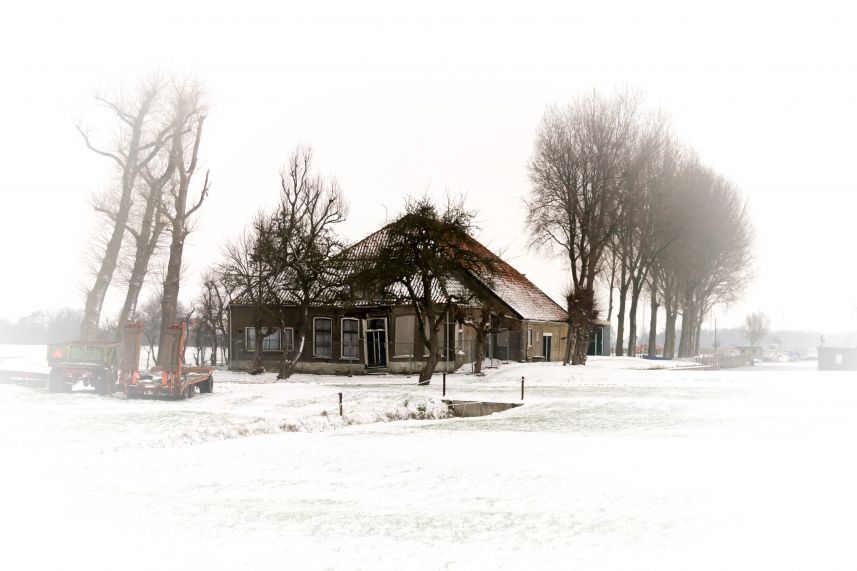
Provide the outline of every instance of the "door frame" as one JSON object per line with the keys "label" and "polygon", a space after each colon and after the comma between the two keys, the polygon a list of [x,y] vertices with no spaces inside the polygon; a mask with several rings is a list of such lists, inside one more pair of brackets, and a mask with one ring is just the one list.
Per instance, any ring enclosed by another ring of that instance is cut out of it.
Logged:
{"label": "door frame", "polygon": [[[367,317],[363,319],[364,343],[364,363],[367,368],[379,369],[382,368],[387,368],[389,364],[389,352],[388,329],[388,321],[386,316],[384,317]],[[384,365],[382,366],[375,365],[370,367],[368,360],[369,355],[368,346],[368,339],[370,331],[373,332],[383,331],[385,336],[384,351],[385,351],[384,360]],[[384,329],[369,329],[368,322],[377,319],[382,319],[384,323]]]}
{"label": "door frame", "polygon": [[549,362],[552,350],[552,333],[542,333],[542,346],[543,358],[544,362]]}

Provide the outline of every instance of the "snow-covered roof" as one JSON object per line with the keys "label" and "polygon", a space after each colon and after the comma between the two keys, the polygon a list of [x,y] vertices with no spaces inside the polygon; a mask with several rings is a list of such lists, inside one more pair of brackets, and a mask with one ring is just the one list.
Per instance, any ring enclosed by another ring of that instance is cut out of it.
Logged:
{"label": "snow-covered roof", "polygon": [[[467,236],[467,241],[459,246],[472,252],[492,262],[494,273],[490,276],[472,276],[522,319],[536,321],[567,321],[567,312],[517,270],[472,237]],[[353,259],[373,259],[387,239],[389,225],[381,229],[347,248],[346,253],[347,257]],[[442,292],[436,291],[433,296],[439,301],[443,300]],[[456,282],[452,287],[467,288],[460,282]]]}

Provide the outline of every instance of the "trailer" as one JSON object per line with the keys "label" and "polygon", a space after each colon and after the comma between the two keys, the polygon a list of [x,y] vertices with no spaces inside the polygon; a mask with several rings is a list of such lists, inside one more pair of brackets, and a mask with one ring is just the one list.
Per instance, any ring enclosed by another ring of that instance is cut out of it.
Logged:
{"label": "trailer", "polygon": [[140,340],[142,335],[142,328],[137,329],[128,324],[122,339],[126,350],[122,353],[136,355],[137,359],[129,359],[123,362],[123,367],[119,373],[122,385],[128,397],[192,398],[198,390],[201,393],[212,393],[214,384],[213,369],[201,367],[184,367],[183,360],[186,337],[186,329],[185,322],[170,324],[159,344],[159,357],[160,365],[142,373],[138,370]]}

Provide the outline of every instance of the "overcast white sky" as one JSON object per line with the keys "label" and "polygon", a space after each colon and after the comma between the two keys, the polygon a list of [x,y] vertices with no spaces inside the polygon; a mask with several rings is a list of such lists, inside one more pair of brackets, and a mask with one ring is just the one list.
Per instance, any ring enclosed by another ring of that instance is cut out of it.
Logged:
{"label": "overcast white sky", "polygon": [[[816,329],[826,332],[853,329],[857,305],[854,237],[857,112],[857,49],[850,11],[817,1],[801,7],[718,2],[691,8],[690,3],[623,2],[480,4],[432,2],[409,8],[403,3],[242,3],[113,2],[21,3],[5,8],[0,24],[0,172],[2,268],[0,316],[14,318],[42,308],[82,305],[81,285],[88,283],[82,256],[95,219],[86,198],[109,183],[109,162],[88,152],[73,125],[97,122],[92,95],[157,69],[192,73],[206,84],[212,105],[201,149],[214,185],[185,254],[192,279],[217,259],[222,243],[239,232],[257,209],[277,200],[279,167],[298,142],[313,144],[319,168],[338,178],[351,203],[351,217],[343,230],[353,241],[373,231],[400,209],[405,193],[463,191],[480,214],[481,238],[550,294],[558,297],[566,282],[561,262],[528,253],[522,229],[522,201],[529,189],[526,169],[535,130],[547,104],[568,102],[579,90],[626,85],[643,90],[650,105],[666,108],[679,135],[745,192],[757,230],[756,279],[741,304],[716,310],[721,326],[737,325],[748,311],[764,310],[776,327]],[[194,295],[196,283],[188,281],[182,293]]]}

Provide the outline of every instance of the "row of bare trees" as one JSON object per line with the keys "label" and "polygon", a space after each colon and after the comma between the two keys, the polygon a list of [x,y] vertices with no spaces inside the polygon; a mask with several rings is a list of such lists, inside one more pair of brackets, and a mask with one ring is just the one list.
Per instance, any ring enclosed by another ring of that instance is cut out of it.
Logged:
{"label": "row of bare trees", "polygon": [[191,189],[199,166],[199,153],[206,112],[201,86],[191,81],[158,76],[145,79],[131,91],[96,97],[97,104],[108,114],[114,129],[110,137],[100,133],[91,133],[78,124],[78,130],[88,148],[113,162],[116,182],[94,198],[93,207],[99,215],[96,233],[103,238],[92,251],[95,279],[86,292],[86,302],[80,332],[81,339],[96,339],[103,306],[109,289],[119,276],[124,278],[125,293],[118,324],[139,316],[138,302],[155,258],[165,249],[166,257],[162,283],[157,287],[160,304],[158,320],[161,332],[179,317],[178,301],[182,269],[183,248],[195,213],[199,210],[209,191],[208,172],[198,190]]}
{"label": "row of bare trees", "polygon": [[[642,293],[648,292],[651,302],[650,336],[657,332],[658,307],[664,306],[666,317],[665,357],[693,355],[699,350],[699,335],[703,318],[715,304],[733,301],[748,280],[753,229],[743,200],[733,185],[699,161],[694,153],[676,140],[665,114],[646,111],[638,94],[620,90],[608,95],[594,91],[580,95],[565,107],[549,107],[538,130],[529,169],[532,187],[528,199],[526,224],[533,246],[564,255],[571,273],[567,296],[570,330],[567,341],[565,363],[584,364],[593,324],[603,316],[596,300],[596,289],[603,283],[609,292],[607,319],[613,318],[614,291],[618,292],[616,354],[623,355],[627,333],[628,355],[634,355],[637,344],[637,310]],[[677,316],[682,318],[681,337],[676,348]],[[654,351],[655,341],[650,337],[650,351]]]}

